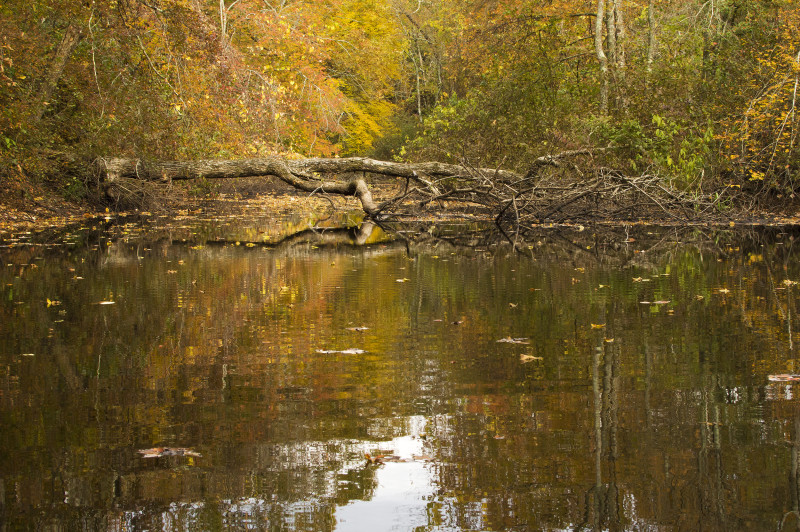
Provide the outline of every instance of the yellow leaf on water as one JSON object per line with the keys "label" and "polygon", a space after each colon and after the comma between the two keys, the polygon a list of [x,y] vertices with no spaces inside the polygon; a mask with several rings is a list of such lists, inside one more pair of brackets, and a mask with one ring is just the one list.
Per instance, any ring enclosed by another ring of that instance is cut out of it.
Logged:
{"label": "yellow leaf on water", "polygon": [[596,324],[592,323],[591,326],[592,329],[600,329],[605,327],[607,325],[603,324]]}

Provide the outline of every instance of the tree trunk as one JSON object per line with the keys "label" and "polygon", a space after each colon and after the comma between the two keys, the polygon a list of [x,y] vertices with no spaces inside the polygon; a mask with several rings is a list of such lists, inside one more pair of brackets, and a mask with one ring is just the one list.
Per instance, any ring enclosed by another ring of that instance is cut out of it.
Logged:
{"label": "tree trunk", "polygon": [[605,15],[606,19],[606,39],[608,60],[613,70],[617,66],[617,45],[616,14],[616,0],[607,0],[606,11]]}
{"label": "tree trunk", "polygon": [[81,29],[75,22],[71,22],[66,29],[49,67],[44,81],[40,89],[35,106],[31,113],[32,120],[37,122],[41,119],[58,82],[63,74],[67,61],[79,43],[82,37],[82,33]]}
{"label": "tree trunk", "polygon": [[624,81],[626,65],[626,34],[623,3],[623,0],[616,0],[614,5],[615,11],[616,46],[616,59],[618,75],[618,79],[622,82]]}
{"label": "tree trunk", "polygon": [[595,23],[595,33],[594,37],[595,51],[600,66],[601,86],[601,95],[600,108],[601,114],[606,114],[608,110],[608,88],[609,84],[608,79],[608,60],[603,47],[603,25],[605,10],[605,0],[598,0],[597,5],[597,9]]}
{"label": "tree trunk", "polygon": [[[648,174],[631,178],[613,169],[596,173],[588,180],[576,161],[586,158],[593,167],[601,163],[592,159],[608,149],[580,149],[542,156],[530,162],[526,173],[435,162],[413,163],[388,162],[365,158],[313,158],[289,160],[276,156],[258,159],[145,162],[139,159],[99,158],[93,163],[96,186],[118,205],[128,202],[132,205],[152,191],[151,196],[158,196],[157,182],[169,183],[173,180],[251,177],[276,177],[300,191],[357,196],[367,217],[374,218],[386,212],[394,212],[411,203],[421,208],[434,202],[443,207],[450,203],[493,217],[498,224],[513,223],[518,232],[522,223],[565,222],[571,220],[618,219],[620,214],[688,220],[692,211],[707,213],[716,207],[715,199],[686,194],[664,187],[658,176]],[[367,183],[367,175],[391,177],[396,191],[394,196],[381,202],[375,201]],[[405,178],[405,186],[397,187],[397,178]],[[544,168],[562,169],[543,173]]]}
{"label": "tree trunk", "polygon": [[[381,161],[365,158],[312,158],[296,160],[287,160],[276,157],[258,159],[226,160],[173,161],[146,163],[138,159],[100,158],[94,163],[98,182],[108,192],[116,180],[123,178],[153,181],[166,181],[202,178],[209,179],[268,176],[274,176],[302,191],[357,196],[361,202],[364,210],[370,217],[381,212],[381,205],[376,203],[366,182],[362,175],[366,173],[397,177],[404,177],[419,184],[435,195],[439,193],[433,181],[443,178],[469,176],[476,171],[499,180],[511,182],[521,180],[521,175],[509,171],[492,169],[469,169],[461,166],[435,162],[409,164]],[[326,181],[319,175],[349,175],[345,181]]]}
{"label": "tree trunk", "polygon": [[655,25],[654,4],[654,0],[649,0],[648,7],[648,32],[647,55],[647,70],[648,76],[652,71],[652,66],[654,61],[656,41],[655,36]]}
{"label": "tree trunk", "polygon": [[614,82],[618,109],[625,111],[628,105],[628,100],[626,79],[626,35],[623,0],[615,0],[614,5],[615,39],[615,53],[616,63],[614,69]]}

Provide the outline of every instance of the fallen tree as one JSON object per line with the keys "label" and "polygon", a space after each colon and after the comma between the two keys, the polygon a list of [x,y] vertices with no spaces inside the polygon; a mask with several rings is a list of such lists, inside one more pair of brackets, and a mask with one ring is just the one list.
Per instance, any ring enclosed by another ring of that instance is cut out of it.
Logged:
{"label": "fallen tree", "polygon": [[[374,218],[387,213],[396,213],[411,205],[422,207],[448,204],[469,205],[494,218],[498,225],[510,223],[515,231],[526,224],[613,219],[687,220],[717,216],[724,193],[712,196],[672,189],[657,175],[627,176],[618,171],[602,167],[594,158],[605,150],[584,149],[544,156],[534,160],[524,174],[507,170],[475,167],[466,163],[458,165],[435,162],[417,163],[388,162],[365,158],[323,158],[291,159],[272,157],[254,159],[147,162],[140,159],[98,158],[94,164],[94,183],[112,200],[118,198],[121,190],[135,188],[131,185],[138,182],[171,183],[176,180],[273,176],[299,190],[312,193],[354,196],[358,198],[366,215]],[[406,184],[394,187],[393,195],[381,201],[374,199],[368,180],[374,181],[381,177],[402,178]]]}
{"label": "fallen tree", "polygon": [[[365,173],[407,178],[428,189],[431,194],[440,193],[433,181],[445,178],[467,177],[468,173],[465,167],[441,163],[401,163],[381,161],[365,158],[312,158],[295,160],[276,157],[235,160],[206,160],[181,162],[177,161],[146,163],[140,159],[100,158],[95,161],[95,175],[98,183],[109,197],[114,198],[115,188],[122,179],[132,179],[167,182],[178,180],[205,178],[210,179],[273,176],[302,191],[353,196],[358,197],[366,214],[373,216],[381,212],[386,205],[377,204],[364,177]],[[492,171],[496,177],[504,179],[520,179],[516,173],[500,170]],[[324,179],[329,175],[346,176],[350,174],[347,179],[334,181]]]}

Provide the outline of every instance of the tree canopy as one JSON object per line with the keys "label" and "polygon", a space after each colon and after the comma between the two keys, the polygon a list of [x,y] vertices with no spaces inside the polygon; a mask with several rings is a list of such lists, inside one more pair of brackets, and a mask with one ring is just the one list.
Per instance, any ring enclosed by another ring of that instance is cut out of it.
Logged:
{"label": "tree canopy", "polygon": [[[617,167],[629,175],[654,175],[680,190],[745,189],[756,195],[793,195],[800,175],[796,105],[800,67],[800,7],[792,0],[404,0],[116,0],[110,2],[9,0],[0,3],[0,23],[5,28],[0,43],[0,173],[45,175],[51,155],[68,153],[87,159],[101,155],[155,159],[243,158],[279,154],[290,157],[330,157],[356,155],[413,162],[425,159],[526,172],[532,162],[545,155],[590,147],[610,148],[596,165]],[[55,180],[67,191],[77,183],[62,175]]]}

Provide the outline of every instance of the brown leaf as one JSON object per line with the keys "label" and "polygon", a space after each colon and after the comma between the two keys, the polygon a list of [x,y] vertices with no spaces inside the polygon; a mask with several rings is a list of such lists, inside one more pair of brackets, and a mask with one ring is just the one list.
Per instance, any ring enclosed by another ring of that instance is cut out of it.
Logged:
{"label": "brown leaf", "polygon": [[186,448],[157,447],[148,449],[138,450],[139,453],[143,455],[142,458],[149,458],[169,456],[178,456],[201,457],[201,454],[190,449]]}
{"label": "brown leaf", "polygon": [[527,338],[518,338],[506,337],[496,341],[499,343],[522,344],[527,345],[531,343],[527,341],[525,341],[529,339]]}

